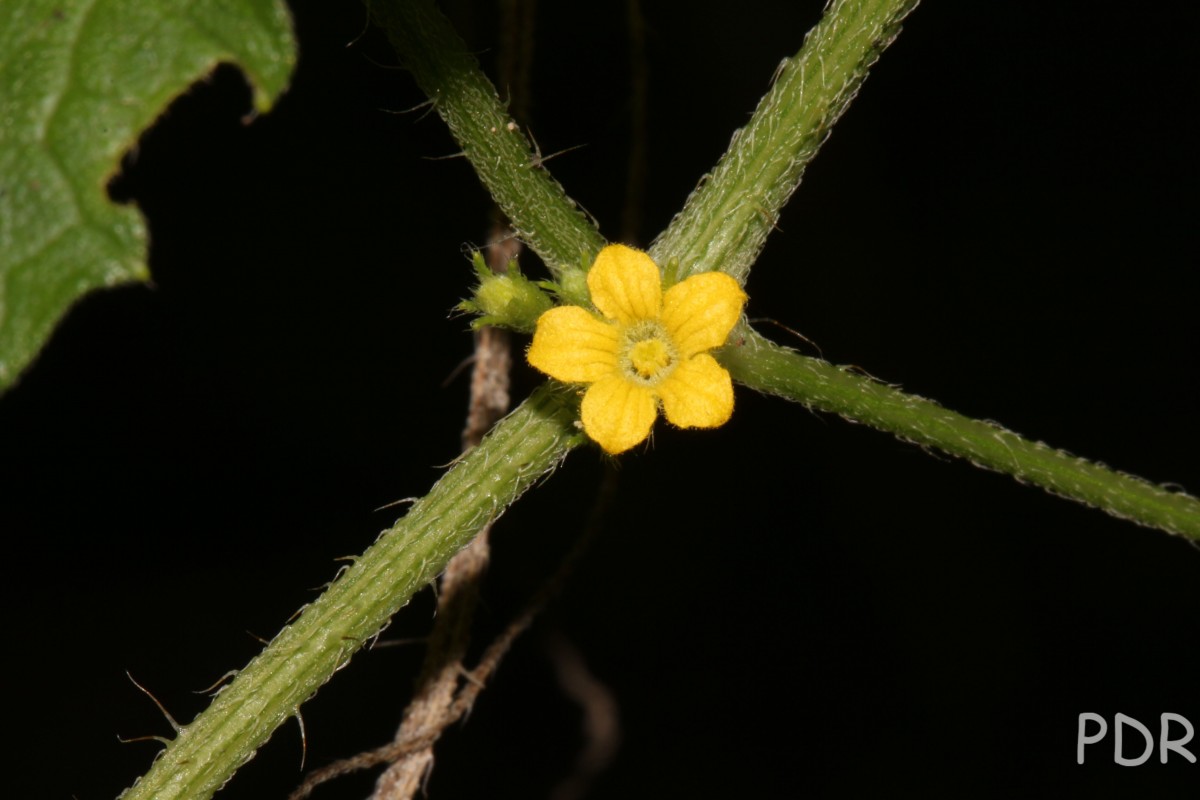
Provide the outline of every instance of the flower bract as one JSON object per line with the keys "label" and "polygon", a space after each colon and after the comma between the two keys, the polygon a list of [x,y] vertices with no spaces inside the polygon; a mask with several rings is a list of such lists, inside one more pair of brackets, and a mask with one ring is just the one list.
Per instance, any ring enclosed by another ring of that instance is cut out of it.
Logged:
{"label": "flower bract", "polygon": [[724,424],[733,412],[732,378],[707,351],[722,346],[741,314],[747,297],[735,280],[722,272],[699,273],[663,291],[661,272],[646,253],[619,244],[603,247],[587,275],[587,286],[598,314],[578,306],[558,306],[540,315],[527,357],[531,365],[558,380],[587,385],[580,412],[585,432],[611,455],[624,452],[647,438],[660,409],[670,423],[683,428],[712,428]]}

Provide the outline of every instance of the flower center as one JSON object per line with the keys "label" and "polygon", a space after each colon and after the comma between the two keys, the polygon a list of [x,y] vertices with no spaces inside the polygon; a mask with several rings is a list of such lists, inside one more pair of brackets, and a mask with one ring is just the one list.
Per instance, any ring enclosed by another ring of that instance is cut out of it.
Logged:
{"label": "flower center", "polygon": [[619,355],[620,367],[626,378],[641,385],[651,387],[656,385],[673,371],[678,359],[676,349],[660,323],[655,320],[643,320],[625,328]]}
{"label": "flower center", "polygon": [[630,350],[630,361],[633,367],[642,377],[647,378],[654,376],[671,362],[671,358],[666,346],[660,339],[655,338],[637,342]]}

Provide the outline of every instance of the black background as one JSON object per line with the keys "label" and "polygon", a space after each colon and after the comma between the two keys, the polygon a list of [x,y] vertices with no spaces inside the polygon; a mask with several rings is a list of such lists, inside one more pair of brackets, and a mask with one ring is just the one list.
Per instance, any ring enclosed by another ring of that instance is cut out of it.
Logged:
{"label": "black background", "polygon": [[[336,571],[334,557],[361,552],[399,513],[379,505],[425,492],[458,449],[467,382],[447,379],[472,349],[465,319],[447,316],[470,284],[464,244],[484,241],[489,201],[464,160],[431,160],[457,150],[437,117],[399,113],[422,99],[373,32],[356,4],[296,4],[301,58],[292,88],[271,114],[244,126],[250,96],[239,73],[226,67],[175,103],[128,161],[113,191],[146,211],[153,285],[99,293],[77,305],[18,387],[0,399],[0,528],[6,533],[6,789],[15,797],[111,799],[148,766],[157,745],[116,740],[170,731],[126,670],[185,721],[206,705],[201,690],[251,658],[267,638]],[[556,686],[545,648],[552,634],[571,640],[621,703],[623,747],[591,797],[861,797],[893,792],[941,796],[1195,796],[1200,763],[1114,767],[1110,738],[1075,765],[1077,714],[1125,712],[1156,731],[1162,711],[1200,720],[1195,674],[1200,554],[1184,541],[1136,527],[851,424],[741,389],[733,421],[716,432],[677,432],[660,423],[652,444],[620,459],[620,487],[606,530],[558,601],[511,655],[468,719],[440,744],[430,797],[544,797],[569,772],[580,745],[578,712]],[[1063,2],[929,3],[918,9],[806,176],[751,276],[749,313],[803,332],[832,362],[851,363],[955,409],[1151,479],[1200,490],[1194,274],[1197,248],[1197,4],[1180,0],[1149,5]],[[637,244],[661,230],[755,105],[780,59],[796,51],[821,2],[647,3],[650,170]],[[584,144],[548,165],[610,238],[618,238],[630,111],[623,3],[540,4],[531,128],[544,153]],[[580,532],[602,470],[596,450],[584,449],[500,523],[478,632],[485,641],[537,588]],[[304,708],[310,767],[377,745],[390,736],[421,654],[416,645],[361,654]],[[300,737],[287,724],[220,796],[282,799],[300,778]],[[471,45],[489,65],[497,40],[494,9],[459,2],[451,10]],[[432,621],[428,591],[397,617],[387,637],[422,636]],[[369,775],[321,789],[316,798],[362,798]],[[767,333],[812,352],[812,347],[768,324]],[[518,398],[538,380],[522,366]]]}

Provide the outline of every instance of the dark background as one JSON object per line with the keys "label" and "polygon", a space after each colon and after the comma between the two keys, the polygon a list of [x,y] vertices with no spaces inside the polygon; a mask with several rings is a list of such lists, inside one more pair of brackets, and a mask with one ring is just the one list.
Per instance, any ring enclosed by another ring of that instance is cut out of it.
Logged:
{"label": "dark background", "polygon": [[[362,551],[399,513],[379,506],[425,492],[458,449],[467,381],[448,378],[472,349],[465,319],[447,317],[471,281],[463,246],[484,242],[489,201],[464,160],[429,160],[457,151],[437,117],[398,113],[423,99],[373,32],[356,4],[296,4],[301,56],[293,87],[270,115],[244,126],[250,96],[239,73],[224,67],[169,108],[112,189],[147,213],[153,284],[96,294],[76,306],[18,387],[0,399],[0,529],[6,533],[6,791],[14,797],[110,799],[148,767],[157,745],[116,740],[170,731],[126,669],[184,721],[205,707],[201,690],[251,658],[267,638],[336,571],[335,557]],[[716,432],[677,432],[659,423],[652,445],[620,459],[620,487],[605,531],[557,602],[510,656],[469,717],[439,748],[429,796],[542,798],[569,773],[580,746],[578,711],[556,685],[545,644],[555,634],[571,641],[620,702],[623,742],[618,758],[593,787],[592,798],[954,796],[1194,797],[1200,763],[1115,767],[1110,738],[1074,763],[1078,713],[1131,714],[1156,732],[1162,711],[1200,720],[1195,677],[1200,554],[1184,541],[1105,516],[849,423],[741,389],[733,421]],[[1196,294],[1198,5],[1184,0],[1139,6],[1068,1],[989,3],[928,2],[914,14],[808,173],[751,276],[749,313],[800,331],[836,363],[853,363],[916,394],[1149,479],[1200,490]],[[821,2],[647,3],[650,172],[637,244],[661,230],[755,105],[780,59],[796,51]],[[618,3],[543,3],[538,16],[531,128],[544,153],[582,145],[549,165],[610,238],[618,238],[629,122],[628,41]],[[580,533],[602,471],[597,451],[584,448],[500,523],[478,634],[485,641],[535,590]],[[310,767],[375,746],[390,736],[421,654],[414,645],[361,654],[304,708]],[[282,799],[301,777],[298,728],[287,724],[219,796]],[[456,2],[454,18],[489,68],[497,41],[494,9]],[[428,591],[397,618],[387,637],[422,636],[432,621]],[[320,789],[316,798],[363,798],[374,774]],[[517,398],[538,379],[521,367]],[[767,333],[813,352],[780,328]]]}

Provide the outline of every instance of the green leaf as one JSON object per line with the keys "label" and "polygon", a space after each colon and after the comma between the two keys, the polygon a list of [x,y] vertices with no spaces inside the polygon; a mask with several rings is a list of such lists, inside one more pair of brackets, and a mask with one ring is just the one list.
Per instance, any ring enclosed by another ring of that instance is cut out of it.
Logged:
{"label": "green leaf", "polygon": [[3,0],[0,4],[0,392],[10,386],[29,363],[72,303],[88,289],[146,279],[146,232],[137,210],[112,204],[105,190],[123,155],[172,99],[222,61],[239,64],[252,83],[255,110],[264,112],[285,87],[295,61],[295,45],[286,8],[280,0],[141,0]]}

